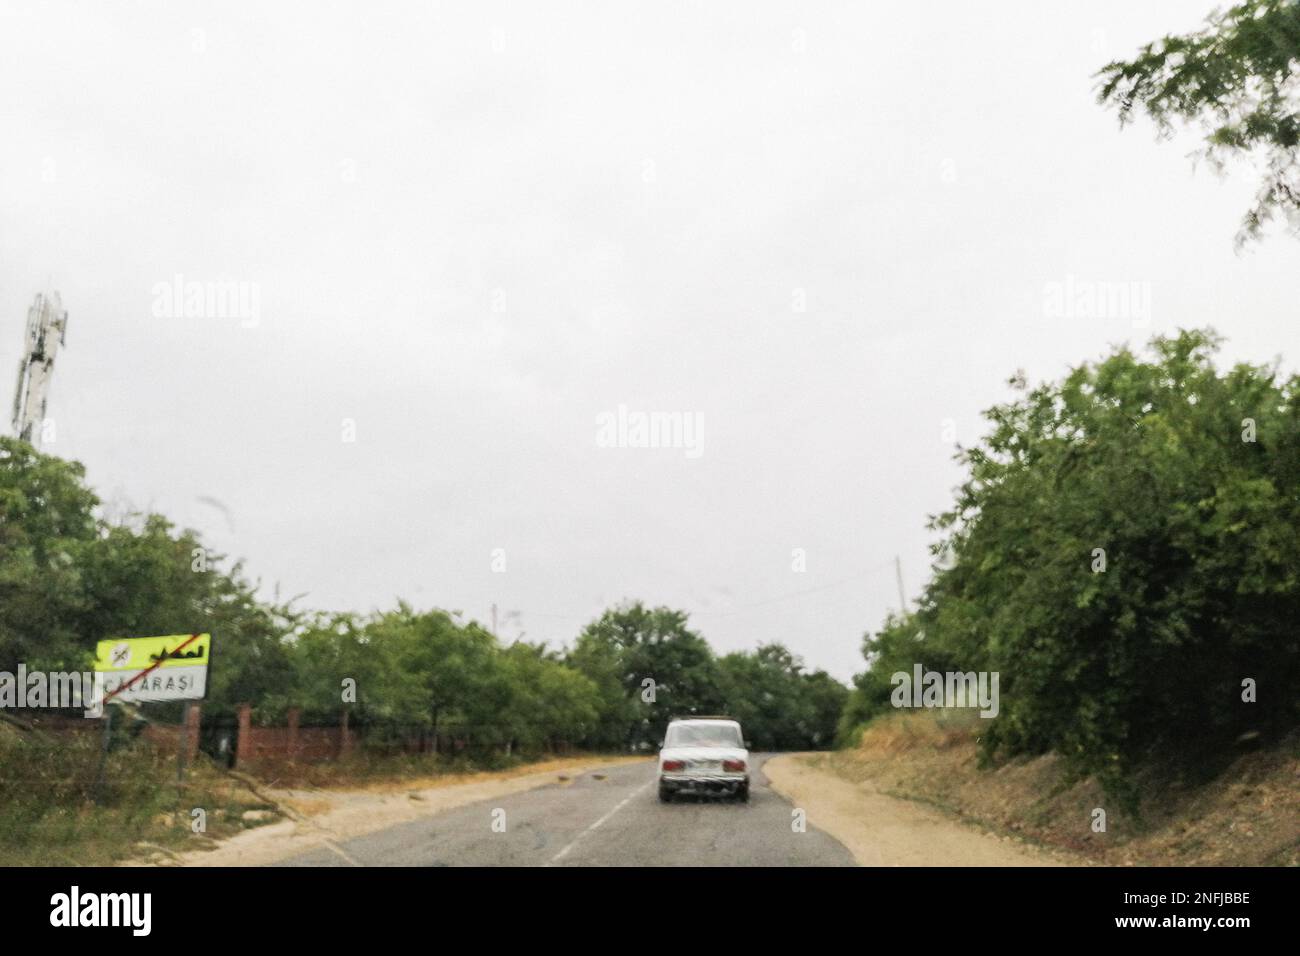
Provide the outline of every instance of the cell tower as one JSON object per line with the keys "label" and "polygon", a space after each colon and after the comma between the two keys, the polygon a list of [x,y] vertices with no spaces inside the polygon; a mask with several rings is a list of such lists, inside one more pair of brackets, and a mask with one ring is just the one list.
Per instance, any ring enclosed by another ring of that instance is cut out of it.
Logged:
{"label": "cell tower", "polygon": [[38,293],[28,314],[23,353],[19,365],[12,420],[16,435],[35,446],[39,445],[54,361],[59,346],[64,344],[66,331],[67,315],[57,291],[47,295]]}

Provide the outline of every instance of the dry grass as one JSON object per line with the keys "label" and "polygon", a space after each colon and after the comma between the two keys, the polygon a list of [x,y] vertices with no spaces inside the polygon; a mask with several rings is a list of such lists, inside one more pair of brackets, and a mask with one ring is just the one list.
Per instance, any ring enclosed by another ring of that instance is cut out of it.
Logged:
{"label": "dry grass", "polygon": [[[21,731],[0,722],[0,865],[107,865],[128,860],[164,862],[181,852],[212,848],[228,838],[282,821],[284,813],[318,819],[336,811],[340,801],[363,795],[409,797],[412,806],[430,797],[429,791],[461,784],[487,784],[539,773],[563,774],[577,768],[647,759],[643,757],[577,755],[528,763],[518,757],[484,770],[464,759],[451,760],[430,755],[414,758],[373,758],[362,754],[355,760],[319,765],[290,765],[262,768],[253,776],[226,773],[202,756],[189,768],[184,783],[177,783],[175,757],[145,740],[123,741],[109,756],[102,792],[95,784],[101,744],[98,734],[61,737]],[[204,830],[194,833],[195,809],[203,810]]]}
{"label": "dry grass", "polygon": [[[102,790],[95,785],[100,742],[92,737],[58,740],[26,735],[0,738],[0,866],[60,866],[107,865],[132,856],[167,857],[175,852],[214,842],[268,822],[270,806],[203,760],[195,762],[183,783],[177,783],[174,758],[141,740],[111,753]],[[195,809],[202,811],[203,830],[195,833]]]}
{"label": "dry grass", "polygon": [[[1072,779],[1056,756],[1012,759],[992,768],[980,768],[976,746],[981,723],[976,715],[925,712],[892,715],[874,722],[864,733],[859,746],[828,756],[824,766],[853,781],[868,781],[881,792],[933,805],[961,818],[1033,841],[1074,851],[1093,862],[1115,865],[1300,865],[1300,738],[1294,736],[1273,748],[1244,754],[1208,783],[1158,777],[1153,771],[1140,778],[1138,816],[1129,815],[1107,798],[1094,779]],[[1092,829],[1095,808],[1106,810],[1106,831],[1100,834]]]}

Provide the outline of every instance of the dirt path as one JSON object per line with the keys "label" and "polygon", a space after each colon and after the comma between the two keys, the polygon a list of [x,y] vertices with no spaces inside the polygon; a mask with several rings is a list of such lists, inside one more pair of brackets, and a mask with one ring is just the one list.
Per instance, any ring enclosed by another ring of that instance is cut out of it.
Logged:
{"label": "dirt path", "polygon": [[854,784],[830,772],[808,765],[815,755],[789,754],[770,759],[763,768],[773,789],[807,812],[808,822],[832,835],[847,847],[861,866],[1065,866],[1061,859],[1048,852],[1011,838],[985,833],[958,822],[933,809],[878,793],[867,784]]}
{"label": "dirt path", "polygon": [[479,801],[517,793],[550,784],[571,782],[576,775],[591,770],[646,758],[602,758],[561,759],[522,767],[512,771],[447,777],[422,786],[418,781],[352,790],[269,790],[265,792],[300,817],[242,832],[211,850],[198,850],[176,855],[170,864],[186,866],[263,866],[316,849],[327,849],[352,864],[339,842]]}

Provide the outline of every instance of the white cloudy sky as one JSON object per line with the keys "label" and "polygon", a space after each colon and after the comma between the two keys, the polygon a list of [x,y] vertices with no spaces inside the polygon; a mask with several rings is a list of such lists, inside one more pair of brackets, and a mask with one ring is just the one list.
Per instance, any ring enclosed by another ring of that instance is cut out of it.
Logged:
{"label": "white cloudy sky", "polygon": [[[81,460],[104,497],[162,511],[314,607],[369,609],[404,598],[486,620],[492,603],[521,615],[505,632],[564,644],[603,607],[628,596],[684,608],[721,651],[777,640],[843,679],[860,668],[859,638],[897,604],[894,555],[914,596],[928,568],[926,516],[944,508],[959,477],[943,423],[970,441],[1016,367],[1042,380],[1119,342],[1210,323],[1228,336],[1228,358],[1300,357],[1293,240],[1278,237],[1238,256],[1231,240],[1256,183],[1247,169],[1221,179],[1187,161],[1194,139],[1159,144],[1145,123],[1125,132],[1094,101],[1094,70],[1162,33],[1196,26],[1212,0],[1070,4],[870,3],[60,3],[3,1],[0,16],[0,372],[13,369],[31,296],[52,283],[72,316],[51,393],[56,453]],[[597,447],[596,417],[618,407],[702,415],[704,452]],[[175,277],[257,283],[261,320],[155,316],[153,286]],[[1149,283],[1151,318],[1045,316],[1044,288],[1065,281]],[[792,572],[792,549],[806,549],[807,572]],[[492,549],[505,548],[507,572],[492,572]],[[356,421],[356,442],[341,441],[342,419]]]}

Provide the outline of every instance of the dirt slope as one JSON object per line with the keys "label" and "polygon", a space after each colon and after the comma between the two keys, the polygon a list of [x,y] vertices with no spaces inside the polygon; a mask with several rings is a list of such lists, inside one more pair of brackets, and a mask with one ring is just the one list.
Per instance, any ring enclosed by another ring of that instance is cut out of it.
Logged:
{"label": "dirt slope", "polygon": [[[820,769],[847,783],[928,806],[946,817],[1062,850],[1068,859],[1104,865],[1300,865],[1300,742],[1293,739],[1271,748],[1246,751],[1224,770],[1208,780],[1150,770],[1137,781],[1140,798],[1136,814],[1127,812],[1092,779],[1073,779],[1056,756],[1014,759],[990,769],[978,766],[978,721],[949,720],[930,714],[902,714],[874,723],[863,736],[860,746],[820,757]],[[1104,833],[1093,827],[1097,809],[1106,811]]]}
{"label": "dirt slope", "polygon": [[879,793],[870,783],[853,783],[827,769],[825,754],[790,754],[770,759],[764,768],[773,789],[807,812],[809,822],[826,831],[846,846],[861,865],[873,866],[1061,866],[1061,860],[1043,850],[1006,837],[980,831],[956,821],[935,810]]}

